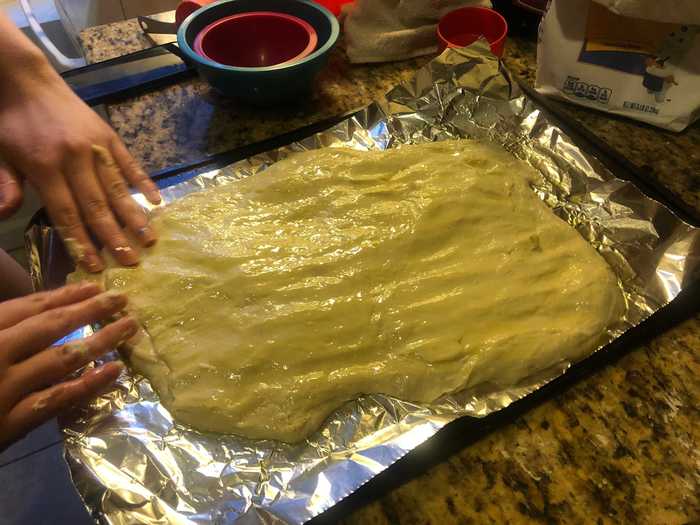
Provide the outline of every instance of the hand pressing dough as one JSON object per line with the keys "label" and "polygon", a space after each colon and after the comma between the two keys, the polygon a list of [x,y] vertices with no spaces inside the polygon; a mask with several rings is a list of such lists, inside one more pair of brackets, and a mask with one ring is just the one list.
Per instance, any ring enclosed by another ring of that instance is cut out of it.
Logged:
{"label": "hand pressing dough", "polygon": [[331,148],[297,154],[250,178],[191,195],[164,208],[153,220],[161,241],[144,255],[140,267],[129,269],[112,266],[103,273],[105,287],[128,293],[131,310],[148,334],[130,354],[130,364],[152,382],[162,401],[178,421],[198,429],[295,442],[315,431],[332,411],[363,394],[381,393],[416,402],[431,402],[442,395],[485,382],[504,387],[562,360],[577,360],[595,348],[605,328],[620,317],[624,303],[616,278],[600,255],[536,196],[529,185],[535,171],[497,147],[466,140],[405,147],[384,152],[362,152]]}

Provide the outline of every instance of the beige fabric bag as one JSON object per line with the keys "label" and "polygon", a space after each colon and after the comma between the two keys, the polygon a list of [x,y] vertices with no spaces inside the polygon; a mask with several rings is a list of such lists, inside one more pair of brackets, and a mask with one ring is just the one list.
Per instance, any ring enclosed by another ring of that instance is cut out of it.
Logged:
{"label": "beige fabric bag", "polygon": [[491,0],[358,0],[344,7],[344,32],[349,60],[355,63],[384,62],[411,58],[436,52],[437,48],[436,26],[440,18],[450,11],[461,7],[475,5],[491,7]]}

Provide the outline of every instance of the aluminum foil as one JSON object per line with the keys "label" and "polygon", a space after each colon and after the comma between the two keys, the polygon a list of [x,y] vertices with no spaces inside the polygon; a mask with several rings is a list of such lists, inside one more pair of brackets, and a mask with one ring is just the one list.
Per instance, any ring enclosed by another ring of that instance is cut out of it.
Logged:
{"label": "aluminum foil", "polygon": [[[565,372],[570,363],[562,363],[500,391],[488,385],[446,397],[431,405],[417,405],[377,394],[349,403],[330,417],[319,432],[300,444],[292,445],[196,432],[175,423],[145,379],[124,373],[117,389],[65,419],[66,452],[75,484],[90,511],[103,523],[124,525],[166,523],[300,524],[323,512],[435,434],[441,427],[461,416],[483,416],[505,407]],[[629,183],[614,177],[599,161],[582,151],[521,92],[482,41],[464,50],[448,50],[419,71],[411,83],[397,87],[379,102],[333,128],[293,144],[181,182],[162,191],[167,203],[194,191],[257,174],[292,152],[323,147],[345,146],[363,150],[391,148],[401,144],[465,137],[495,141],[537,169],[544,177],[533,190],[602,254],[617,274],[627,300],[626,316],[603,336],[608,343],[675,298],[697,273],[700,256],[700,233]],[[37,225],[28,232],[36,284],[42,285],[58,271],[54,231]]]}

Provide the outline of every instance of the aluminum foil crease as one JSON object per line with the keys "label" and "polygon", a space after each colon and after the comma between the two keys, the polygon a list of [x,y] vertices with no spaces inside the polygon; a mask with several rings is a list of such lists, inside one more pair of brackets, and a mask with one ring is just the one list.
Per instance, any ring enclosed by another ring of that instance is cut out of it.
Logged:
{"label": "aluminum foil crease", "polygon": [[[294,445],[199,433],[175,424],[145,379],[124,374],[117,389],[74,413],[64,423],[67,456],[75,484],[92,514],[105,524],[300,524],[323,512],[436,433],[441,427],[461,416],[485,416],[530,393],[566,370],[570,363],[564,363],[498,392],[487,385],[422,406],[379,395],[366,396],[338,410],[310,440]],[[600,162],[583,152],[525,97],[481,41],[466,49],[447,51],[418,72],[411,83],[397,87],[383,100],[333,128],[305,140],[178,183],[163,191],[165,203],[212,185],[225,184],[263,171],[266,167],[295,151],[324,147],[345,146],[359,149],[388,148],[401,144],[465,137],[495,141],[540,171],[544,181],[533,190],[600,252],[618,275],[628,303],[625,317],[604,336],[609,342],[675,298],[696,272],[700,258],[700,233],[658,203],[646,197],[630,183],[615,178]],[[50,228],[34,226],[28,233],[36,283],[41,285],[57,267],[54,232]]]}

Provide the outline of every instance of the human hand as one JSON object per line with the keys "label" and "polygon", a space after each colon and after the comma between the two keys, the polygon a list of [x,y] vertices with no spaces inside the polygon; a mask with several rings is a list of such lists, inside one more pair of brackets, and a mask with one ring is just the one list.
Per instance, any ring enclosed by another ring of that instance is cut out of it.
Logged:
{"label": "human hand", "polygon": [[66,378],[82,367],[135,335],[138,329],[137,323],[130,317],[124,317],[108,325],[89,338],[54,347],[50,345],[81,326],[110,318],[125,308],[127,301],[125,296],[111,292],[100,293],[99,285],[92,283],[80,283],[49,292],[40,293],[0,303],[0,450],[70,406],[87,401],[108,389],[120,374],[123,366],[115,361],[89,370],[76,378]]}
{"label": "human hand", "polygon": [[88,233],[89,229],[120,264],[130,266],[138,263],[139,255],[134,238],[144,247],[156,243],[156,234],[149,225],[145,211],[131,198],[128,188],[129,183],[143,193],[152,204],[159,204],[160,198],[157,187],[128,152],[120,138],[98,115],[82,102],[47,64],[44,66],[27,67],[31,72],[15,80],[11,90],[0,89],[0,211],[0,219],[10,215],[18,208],[22,199],[22,180],[26,179],[38,192],[53,222],[74,259],[90,272],[102,271],[104,264]]}

